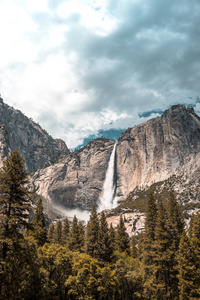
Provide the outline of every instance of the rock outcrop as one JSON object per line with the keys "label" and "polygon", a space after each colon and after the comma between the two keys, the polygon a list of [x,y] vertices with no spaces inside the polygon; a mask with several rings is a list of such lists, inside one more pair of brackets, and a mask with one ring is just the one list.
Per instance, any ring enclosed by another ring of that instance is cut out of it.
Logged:
{"label": "rock outcrop", "polygon": [[[149,186],[153,183],[162,181],[168,179],[173,175],[182,176],[185,186],[187,186],[186,179],[189,178],[195,181],[199,177],[195,175],[200,170],[200,119],[194,112],[192,108],[187,108],[181,105],[173,106],[164,112],[162,116],[150,120],[125,131],[118,140],[116,151],[115,178],[117,186],[116,192],[119,202],[124,201],[132,190],[139,186],[142,189]],[[90,209],[93,203],[98,204],[98,200],[102,189],[110,156],[114,145],[114,141],[103,139],[98,139],[91,142],[85,147],[68,155],[58,163],[36,172],[32,179],[35,185],[36,192],[55,204],[61,204],[66,207],[72,208],[77,207],[84,209]],[[194,187],[199,183],[193,183]]]}
{"label": "rock outcrop", "polygon": [[32,120],[28,118],[18,110],[12,108],[4,103],[2,98],[0,98],[0,168],[3,164],[3,160],[7,157],[9,153],[17,149],[25,160],[25,168],[27,168],[29,172],[34,172],[39,169],[44,168],[56,162],[70,152],[63,140],[58,139],[54,139],[44,130],[37,124]]}
{"label": "rock outcrop", "polygon": [[148,186],[153,183],[167,179],[174,174],[179,175],[191,176],[194,171],[200,168],[199,154],[200,152],[200,118],[194,112],[192,108],[187,108],[182,105],[176,105],[167,110],[159,117],[150,120],[127,130],[120,137],[117,144],[117,195],[119,200],[123,201],[135,187],[143,187]]}
{"label": "rock outcrop", "polygon": [[56,206],[62,206],[72,208],[91,209],[93,204],[98,204],[98,200],[102,189],[106,174],[107,167],[114,144],[114,142],[106,139],[97,139],[88,143],[87,146],[67,155],[64,159],[59,161],[58,163],[36,172],[32,178],[32,181],[35,187],[35,192],[41,195]]}
{"label": "rock outcrop", "polygon": [[[180,105],[176,105],[165,111],[161,116],[126,130],[117,141],[114,170],[114,178],[116,185],[116,195],[119,202],[133,204],[134,215],[125,215],[133,224],[131,231],[139,231],[140,224],[143,219],[143,215],[136,215],[144,212],[143,208],[138,208],[138,195],[134,193],[137,189],[146,191],[151,184],[164,181],[176,175],[176,180],[170,183],[173,188],[180,203],[189,205],[188,212],[192,203],[198,204],[200,200],[199,187],[200,161],[200,118],[195,114],[193,109]],[[98,205],[98,201],[101,194],[111,153],[115,142],[107,139],[97,139],[90,142],[85,147],[70,153],[65,144],[62,140],[55,140],[37,124],[23,115],[20,111],[14,109],[3,103],[0,98],[0,164],[11,151],[18,149],[25,160],[25,166],[32,174],[31,181],[34,186],[36,193],[44,197],[51,205],[90,210],[93,204]],[[130,214],[130,206],[126,205],[120,209],[126,209],[121,213]],[[115,211],[111,219],[116,217],[119,212]],[[189,189],[191,197],[187,196]],[[124,202],[127,198],[129,202]]]}

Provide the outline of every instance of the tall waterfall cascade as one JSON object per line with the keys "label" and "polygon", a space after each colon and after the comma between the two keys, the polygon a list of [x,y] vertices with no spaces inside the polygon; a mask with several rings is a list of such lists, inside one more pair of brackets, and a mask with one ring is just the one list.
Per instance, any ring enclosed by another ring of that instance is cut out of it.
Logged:
{"label": "tall waterfall cascade", "polygon": [[111,154],[108,166],[104,183],[102,193],[99,199],[99,203],[97,211],[100,212],[105,209],[109,209],[114,208],[117,206],[117,197],[115,197],[115,193],[116,187],[114,178],[115,176],[115,167],[116,147],[116,142],[113,149],[113,150]]}

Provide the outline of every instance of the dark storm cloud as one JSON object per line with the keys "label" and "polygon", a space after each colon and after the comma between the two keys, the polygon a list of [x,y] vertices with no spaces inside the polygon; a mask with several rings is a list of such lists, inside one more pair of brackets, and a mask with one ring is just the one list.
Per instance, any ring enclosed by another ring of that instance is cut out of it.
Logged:
{"label": "dark storm cloud", "polygon": [[67,37],[67,47],[77,51],[79,58],[76,71],[85,90],[93,89],[95,92],[95,101],[91,102],[85,109],[98,110],[109,106],[119,111],[123,108],[128,111],[135,108],[139,111],[143,111],[145,106],[151,109],[155,109],[164,108],[176,102],[190,103],[189,96],[199,96],[200,58],[200,4],[196,1],[151,1],[147,1],[129,2],[120,1],[110,2],[110,12],[120,20],[117,29],[107,36],[102,36],[96,35],[90,31],[79,26],[79,23],[73,25],[70,33]]}
{"label": "dark storm cloud", "polygon": [[0,1],[1,44],[0,71],[1,76],[0,85],[1,92],[6,101],[20,109],[38,121],[55,137],[62,137],[71,148],[79,144],[89,136],[96,136],[100,134],[102,129],[105,135],[112,129],[126,129],[157,115],[171,105],[180,103],[193,106],[196,112],[200,113],[200,105],[199,101],[200,91],[199,85],[200,71],[200,2],[195,0],[168,1],[160,0],[60,0],[49,0],[37,2],[29,0],[22,0],[15,3],[11,1]]}

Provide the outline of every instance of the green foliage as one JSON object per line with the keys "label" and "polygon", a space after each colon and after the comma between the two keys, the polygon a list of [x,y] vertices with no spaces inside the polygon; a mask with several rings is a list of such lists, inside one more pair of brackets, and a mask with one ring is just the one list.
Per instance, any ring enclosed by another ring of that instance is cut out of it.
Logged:
{"label": "green foliage", "polygon": [[112,299],[117,290],[118,286],[118,282],[116,272],[111,270],[109,267],[105,267],[101,268],[99,264],[98,260],[91,257],[86,254],[80,253],[75,253],[73,256],[73,262],[72,275],[66,280],[65,285],[67,290],[67,294],[70,299],[78,300],[79,299]]}
{"label": "green foliage", "polygon": [[53,239],[54,243],[61,244],[62,244],[62,223],[59,219],[58,222],[56,224],[53,236]]}
{"label": "green foliage", "polygon": [[133,258],[137,258],[137,250],[135,238],[133,235],[131,238],[131,257]]}
{"label": "green foliage", "polygon": [[142,270],[142,266],[138,259],[134,259],[126,254],[125,252],[121,252],[115,251],[114,254],[114,258],[113,267],[116,272],[119,283],[119,299],[131,300],[134,299],[134,300],[139,299],[143,299],[143,285]]}
{"label": "green foliage", "polygon": [[48,236],[48,241],[51,243],[53,243],[54,237],[55,226],[53,222],[52,222],[49,227],[48,233],[47,238]]}
{"label": "green foliage", "polygon": [[100,271],[100,272],[98,280],[98,285],[97,289],[98,293],[98,298],[101,299],[109,299],[114,298],[114,297],[118,290],[119,284],[116,272],[115,270],[111,270],[111,268],[109,267],[103,267]]}
{"label": "green foliage", "polygon": [[27,239],[21,238],[16,240],[9,247],[6,258],[3,262],[3,268],[1,268],[0,277],[0,286],[1,288],[0,299],[20,299],[24,300],[33,299],[40,299],[40,293],[42,288],[40,279],[39,268],[39,263],[37,257],[37,251],[35,242],[29,238]]}
{"label": "green foliage", "polygon": [[38,202],[38,203],[34,216],[33,215],[32,225],[31,229],[29,233],[37,242],[39,246],[42,246],[47,240],[47,232],[43,210],[42,199],[40,198]]}
{"label": "green foliage", "polygon": [[149,196],[145,224],[145,229],[140,242],[139,243],[139,248],[142,253],[141,255],[144,266],[144,280],[145,294],[147,298],[159,299],[178,299],[178,284],[176,255],[179,245],[181,235],[183,231],[184,224],[182,215],[180,211],[174,195],[170,192],[169,200],[167,204],[167,212],[161,200],[158,209],[152,194]]}
{"label": "green foliage", "polygon": [[152,290],[152,283],[153,269],[154,263],[153,261],[154,249],[153,245],[155,237],[155,230],[157,215],[157,208],[155,200],[152,193],[150,194],[149,195],[146,210],[145,228],[141,239],[140,240],[139,246],[142,251],[140,255],[144,266],[144,280],[145,294],[147,298],[151,296],[153,291]]}
{"label": "green foliage", "polygon": [[70,228],[68,219],[66,218],[65,218],[62,229],[62,240],[63,244],[64,244],[68,245],[69,239],[69,228]]}
{"label": "green foliage", "polygon": [[80,251],[81,249],[81,240],[80,233],[78,225],[78,221],[75,215],[72,222],[71,231],[70,229],[69,245],[69,249],[73,251]]}
{"label": "green foliage", "polygon": [[95,258],[98,258],[99,256],[99,223],[95,206],[93,206],[92,209],[88,223],[86,229],[86,253]]}
{"label": "green foliage", "polygon": [[172,240],[173,245],[171,246],[174,247],[174,251],[177,251],[182,233],[184,229],[184,225],[183,216],[181,212],[178,204],[173,194],[171,190],[170,194],[169,199],[167,203],[168,219],[168,226]]}
{"label": "green foliage", "polygon": [[199,212],[194,215],[194,217],[193,222],[191,230],[191,244],[194,250],[195,256],[196,257],[195,264],[196,270],[194,283],[195,287],[194,291],[192,293],[193,299],[195,299],[200,298],[200,214]]}
{"label": "green foliage", "polygon": [[99,265],[97,260],[87,255],[82,253],[80,254],[77,253],[73,255],[73,263],[72,274],[66,282],[65,284],[68,291],[69,300],[70,299],[96,299],[97,293],[99,271],[100,271]]}
{"label": "green foliage", "polygon": [[136,238],[140,241],[136,247],[135,237],[130,240],[126,231],[122,214],[117,229],[108,226],[104,213],[99,218],[94,207],[92,209],[90,219],[86,227],[86,233],[83,224],[74,217],[70,230],[67,218],[63,224],[59,220],[56,224],[51,223],[48,232],[48,243],[45,243],[47,234],[45,224],[42,200],[39,199],[28,236],[23,229],[27,225],[29,204],[26,173],[23,169],[23,161],[16,150],[5,163],[0,175],[0,299],[18,299],[22,300],[43,299],[66,299],[81,300],[85,299],[126,300],[140,299],[175,300],[200,299],[200,214],[198,213],[192,217],[188,237],[183,229],[184,225],[180,209],[173,194],[169,190],[164,205],[160,199],[158,208],[153,193],[149,193],[146,214],[145,231]]}
{"label": "green foliage", "polygon": [[178,292],[177,287],[178,283],[178,279],[177,275],[178,275],[177,267],[176,254],[179,247],[180,240],[183,232],[184,230],[184,225],[183,216],[181,212],[180,208],[171,190],[169,197],[169,199],[167,203],[167,218],[166,223],[167,227],[167,231],[169,235],[170,243],[169,247],[168,252],[170,251],[169,270],[169,282],[171,290],[172,297],[175,299],[177,298],[178,300]]}
{"label": "green foliage", "polygon": [[80,252],[83,252],[84,251],[85,237],[85,229],[81,221],[79,221],[78,224],[79,240],[79,246]]}
{"label": "green foliage", "polygon": [[28,181],[27,174],[23,167],[24,162],[18,151],[15,151],[10,154],[9,158],[5,161],[2,169],[0,172],[0,244],[3,257],[6,258],[6,254],[10,241],[16,236],[18,232],[26,227],[29,215],[28,216],[28,211],[30,207],[29,198],[28,199],[29,193],[27,186]]}
{"label": "green foliage", "polygon": [[[28,181],[27,173],[22,166],[24,162],[18,151],[14,151],[10,155],[8,159],[4,162],[4,166],[0,172],[0,289],[1,299],[25,299],[25,294],[27,294],[27,299],[31,298],[31,291],[28,290],[34,281],[37,287],[37,268],[35,268],[35,260],[31,261],[35,254],[35,247],[30,247],[27,241],[23,238],[24,229],[28,227],[28,219],[29,215],[28,213],[30,206],[29,200]],[[36,294],[36,299],[37,297],[37,291]]]}
{"label": "green foliage", "polygon": [[167,298],[168,299],[172,299],[171,281],[170,270],[170,265],[172,252],[170,248],[171,242],[170,236],[167,225],[166,212],[163,206],[162,201],[159,206],[156,223],[155,228],[155,233],[153,245],[152,263],[151,268],[152,274],[147,281],[152,282],[152,288],[154,299],[158,300]]}
{"label": "green foliage", "polygon": [[111,242],[110,242],[108,225],[106,219],[104,212],[102,212],[100,218],[99,235],[99,259],[100,259],[104,261],[109,261],[111,260],[111,256],[113,252],[111,246]]}
{"label": "green foliage", "polygon": [[54,244],[50,245],[46,244],[38,250],[38,254],[41,267],[40,270],[43,288],[42,295],[41,299],[65,299],[65,282],[72,272],[71,254],[66,248],[58,244]]}
{"label": "green foliage", "polygon": [[111,256],[112,258],[113,253],[116,249],[116,234],[115,230],[112,225],[112,223],[110,224],[109,233],[109,240],[110,246],[111,252],[112,250]]}
{"label": "green foliage", "polygon": [[116,234],[116,249],[120,252],[127,252],[125,253],[130,254],[130,242],[128,234],[127,235],[126,230],[122,216],[123,215],[120,215],[120,219],[119,223],[117,227]]}
{"label": "green foliage", "polygon": [[195,253],[195,249],[192,246],[190,241],[184,230],[181,238],[178,253],[177,252],[178,269],[179,273],[178,274],[180,295],[179,296],[180,300],[199,299],[200,295],[200,293],[199,292],[199,297],[195,298],[192,297],[192,294],[197,294],[195,290],[199,289],[200,285],[196,286],[197,282],[199,279],[199,274],[197,274],[197,267],[196,265],[197,261]]}

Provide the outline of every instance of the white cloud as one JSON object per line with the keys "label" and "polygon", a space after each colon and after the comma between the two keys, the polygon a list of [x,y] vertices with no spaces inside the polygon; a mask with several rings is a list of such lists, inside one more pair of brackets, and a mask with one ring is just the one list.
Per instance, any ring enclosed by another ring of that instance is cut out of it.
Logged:
{"label": "white cloud", "polygon": [[80,23],[84,28],[92,30],[95,33],[100,35],[104,35],[108,34],[114,30],[118,24],[118,20],[113,15],[109,14],[109,12],[106,8],[106,1],[85,1],[85,2],[78,0],[70,0],[72,1],[67,1],[63,3],[58,7],[57,12],[60,17],[64,19],[68,18],[74,14],[78,15],[80,18]]}
{"label": "white cloud", "polygon": [[[162,110],[174,103],[194,103],[200,92],[198,79],[200,74],[198,33],[200,4],[194,0],[196,4],[194,11],[186,2],[179,4],[171,0],[168,5],[164,0],[159,1],[151,0],[118,1],[108,0],[64,0],[55,2],[48,0],[0,0],[0,34],[1,44],[0,67],[0,92],[5,102],[17,108],[40,123],[51,134],[55,137],[62,137],[70,147],[74,147],[81,143],[84,138],[91,134],[97,134],[99,129],[124,128],[132,126],[144,120],[138,117],[140,113],[158,109]],[[195,107],[199,110],[199,104]]]}
{"label": "white cloud", "polygon": [[23,8],[8,0],[9,1],[3,1],[0,5],[0,31],[1,45],[0,68],[7,67],[12,64],[17,63],[27,63],[36,59],[37,55],[37,47],[33,45],[30,41],[29,35],[37,30],[37,26],[32,20],[30,16],[25,12]]}
{"label": "white cloud", "polygon": [[27,11],[31,13],[40,12],[49,12],[48,4],[48,0],[33,0],[35,1],[29,0],[23,0],[21,1],[20,1]]}

